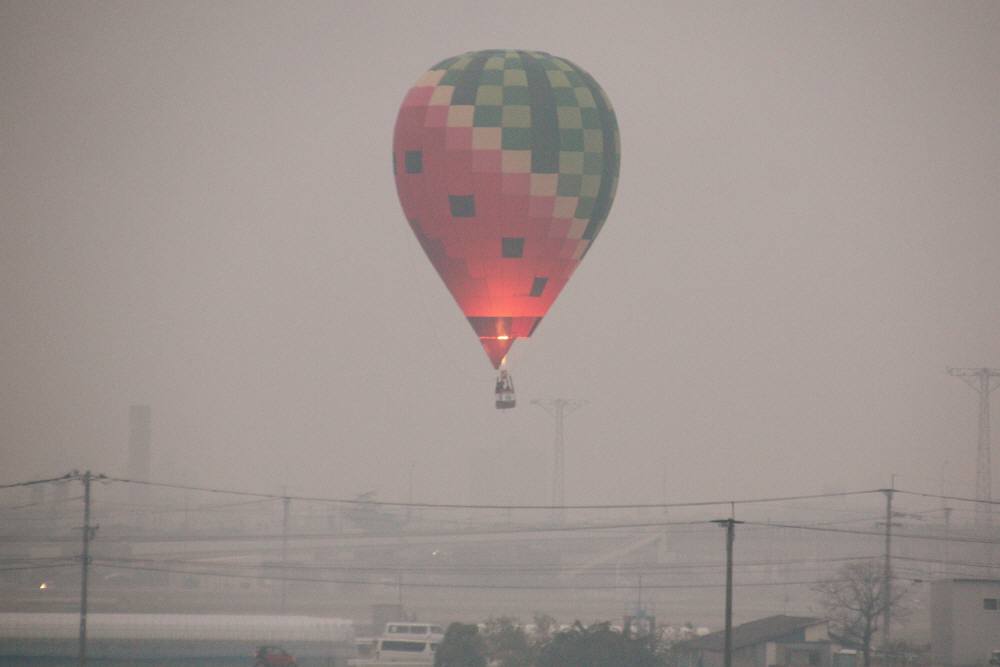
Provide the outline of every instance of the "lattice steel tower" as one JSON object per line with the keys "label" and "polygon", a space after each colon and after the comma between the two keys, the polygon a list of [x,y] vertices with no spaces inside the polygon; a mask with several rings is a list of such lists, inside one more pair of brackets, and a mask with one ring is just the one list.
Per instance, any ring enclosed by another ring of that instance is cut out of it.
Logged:
{"label": "lattice steel tower", "polygon": [[980,529],[989,529],[992,525],[992,503],[991,446],[990,423],[990,394],[1000,386],[1000,369],[982,368],[949,368],[948,373],[961,379],[979,394],[979,407],[976,488],[976,499],[979,501],[976,506],[976,527]]}
{"label": "lattice steel tower", "polygon": [[[552,498],[552,505],[561,509],[565,506],[564,483],[564,417],[585,405],[585,401],[561,398],[535,399],[530,402],[542,408],[554,418],[555,424],[555,433],[553,463]],[[564,518],[564,510],[560,509],[560,519]]]}

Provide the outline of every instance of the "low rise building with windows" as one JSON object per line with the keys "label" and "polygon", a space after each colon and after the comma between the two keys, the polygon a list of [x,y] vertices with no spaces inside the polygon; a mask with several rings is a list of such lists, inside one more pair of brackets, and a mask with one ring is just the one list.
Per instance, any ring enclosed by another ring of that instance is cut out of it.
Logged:
{"label": "low rise building with windows", "polygon": [[[832,667],[835,646],[830,639],[827,620],[811,617],[777,615],[749,622],[732,628],[733,667]],[[724,659],[725,632],[721,631],[677,644],[676,648],[679,660],[679,667],[722,667]]]}
{"label": "low rise building with windows", "polygon": [[1000,651],[1000,579],[946,579],[931,582],[931,644],[933,664],[943,667],[987,667],[993,651]]}

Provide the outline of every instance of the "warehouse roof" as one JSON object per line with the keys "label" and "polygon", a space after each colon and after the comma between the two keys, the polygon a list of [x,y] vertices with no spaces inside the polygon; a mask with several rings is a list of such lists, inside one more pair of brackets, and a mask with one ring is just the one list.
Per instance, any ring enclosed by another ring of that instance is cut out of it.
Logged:
{"label": "warehouse roof", "polygon": [[[732,630],[732,648],[736,649],[757,644],[781,639],[801,629],[814,625],[825,623],[824,619],[809,617],[777,615],[734,626]],[[720,631],[682,643],[684,649],[720,651],[724,650],[725,632]]]}
{"label": "warehouse roof", "polygon": [[[353,626],[350,620],[324,617],[204,614],[118,614],[90,613],[87,620],[88,636],[93,639],[214,640],[243,640],[259,642],[318,641],[338,642],[353,641]],[[80,618],[76,613],[0,613],[0,638],[38,639],[64,639],[78,637]]]}

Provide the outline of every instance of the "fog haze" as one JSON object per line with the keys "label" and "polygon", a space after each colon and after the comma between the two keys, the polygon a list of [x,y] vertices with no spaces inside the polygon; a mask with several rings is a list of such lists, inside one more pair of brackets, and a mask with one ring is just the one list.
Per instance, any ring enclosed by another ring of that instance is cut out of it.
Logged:
{"label": "fog haze", "polygon": [[[56,476],[75,468],[126,474],[129,404],[152,407],[152,478],[161,481],[347,498],[370,490],[393,502],[412,499],[429,502],[548,503],[554,422],[531,398],[564,397],[588,401],[566,421],[566,502],[574,504],[746,497],[888,486],[974,494],[977,398],[946,366],[1000,366],[1000,85],[1000,6],[996,3],[645,3],[511,2],[494,12],[474,3],[6,3],[0,9],[0,482]],[[493,408],[493,371],[472,331],[410,232],[396,198],[390,162],[393,123],[403,95],[422,72],[448,55],[497,47],[544,50],[570,59],[594,75],[614,103],[621,129],[622,161],[619,192],[600,238],[533,337],[516,342],[510,357],[520,406],[503,414]]]}

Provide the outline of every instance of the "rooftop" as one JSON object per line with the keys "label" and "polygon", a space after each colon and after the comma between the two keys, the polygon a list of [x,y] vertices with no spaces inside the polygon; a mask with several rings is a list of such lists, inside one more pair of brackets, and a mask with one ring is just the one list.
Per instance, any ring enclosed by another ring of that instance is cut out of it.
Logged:
{"label": "rooftop", "polygon": [[[92,639],[203,640],[235,640],[256,642],[260,645],[296,640],[307,641],[350,641],[353,637],[353,626],[351,620],[323,617],[204,614],[125,614],[89,613],[88,618],[88,634]],[[77,613],[15,613],[0,613],[0,638],[72,639],[78,636],[80,619]]]}
{"label": "rooftop", "polygon": [[[824,619],[809,617],[777,615],[734,626],[732,630],[732,648],[736,649],[782,638],[798,630],[814,625],[825,623]],[[719,631],[699,638],[693,639],[683,643],[684,648],[718,651],[724,650],[725,632]]]}

